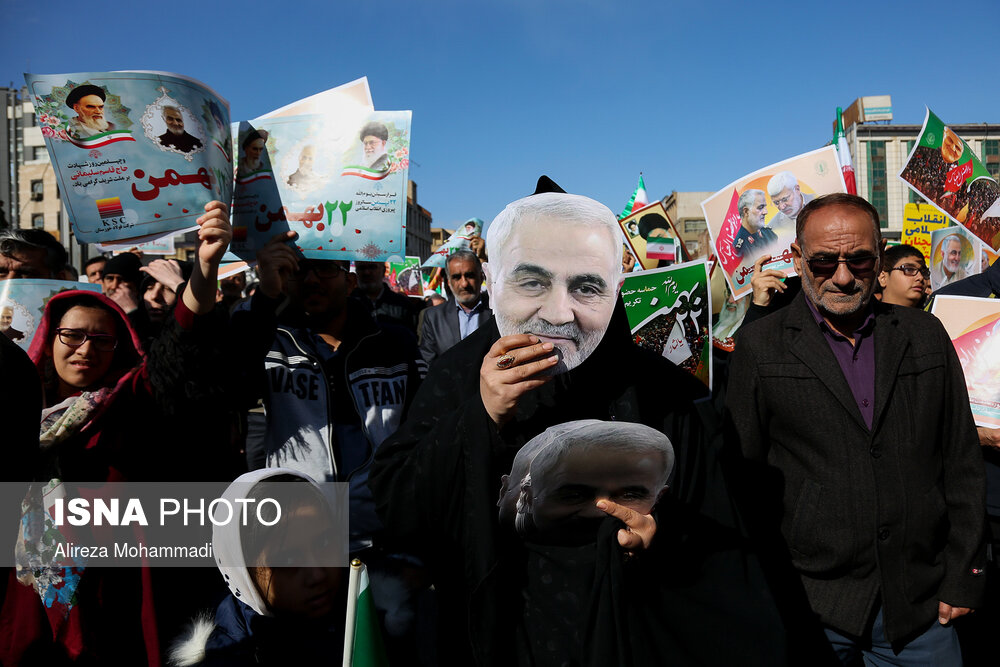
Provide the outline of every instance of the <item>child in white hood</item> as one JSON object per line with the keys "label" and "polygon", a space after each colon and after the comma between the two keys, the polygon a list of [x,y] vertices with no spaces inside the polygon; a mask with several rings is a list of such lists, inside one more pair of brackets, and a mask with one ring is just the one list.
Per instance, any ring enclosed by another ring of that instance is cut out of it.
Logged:
{"label": "child in white hood", "polygon": [[[213,548],[218,566],[231,592],[211,617],[196,618],[190,636],[181,639],[171,650],[170,665],[188,666],[320,664],[342,654],[345,616],[347,569],[319,565],[331,562],[331,554],[338,546],[329,542],[334,512],[318,484],[306,475],[289,469],[275,468],[252,471],[237,478],[222,496],[238,509],[234,499],[248,497],[258,501],[249,506],[247,526],[235,520],[213,528]],[[256,521],[254,505],[258,505],[265,522],[274,521],[273,503],[258,503],[263,498],[274,498],[282,508],[281,520],[270,528]]]}

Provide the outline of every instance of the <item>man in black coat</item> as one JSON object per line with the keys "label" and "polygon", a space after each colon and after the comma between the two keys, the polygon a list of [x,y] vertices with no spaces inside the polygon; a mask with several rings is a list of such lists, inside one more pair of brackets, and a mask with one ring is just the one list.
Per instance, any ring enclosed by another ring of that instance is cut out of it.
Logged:
{"label": "man in black coat", "polygon": [[740,330],[731,364],[728,403],[733,435],[756,473],[756,494],[764,509],[755,517],[764,524],[777,521],[812,608],[826,628],[828,639],[845,663],[860,653],[897,654],[895,664],[960,664],[961,659],[951,621],[981,604],[984,587],[984,471],[962,370],[953,347],[940,321],[920,310],[883,304],[872,298],[884,248],[875,208],[858,196],[836,194],[807,203],[797,218],[797,243],[791,246],[803,291],[787,307]]}
{"label": "man in black coat", "polygon": [[[723,664],[734,664],[732,657],[711,656],[719,629],[749,622],[756,640],[734,643],[744,664],[781,664],[784,649],[781,624],[755,566],[741,549],[741,537],[717,456],[694,400],[704,396],[704,388],[691,376],[657,355],[633,345],[620,297],[620,234],[613,213],[586,197],[548,192],[514,202],[493,221],[487,241],[492,262],[485,266],[495,317],[438,359],[419,391],[404,425],[378,449],[370,483],[388,535],[425,555],[439,598],[442,664],[510,665],[515,660],[540,662],[540,656],[525,654],[514,638],[525,621],[523,602],[524,555],[500,527],[497,517],[497,491],[519,448],[550,426],[580,419],[639,422],[668,435],[677,455],[670,493],[661,505],[672,509],[656,515],[622,514],[612,501],[606,511],[625,518],[625,524],[607,518],[597,550],[598,573],[620,582],[614,573],[627,566],[624,548],[660,578],[639,578],[638,590],[629,595],[616,585],[571,590],[596,607],[627,610],[605,629],[597,649],[584,632],[589,664]],[[652,615],[638,610],[661,602],[660,616],[682,616],[688,625],[643,630]],[[691,556],[693,562],[678,570],[672,557]],[[666,593],[684,588],[683,603]],[[718,563],[706,554],[722,555]]]}
{"label": "man in black coat", "polygon": [[446,263],[446,273],[451,295],[446,303],[428,309],[424,316],[419,332],[420,353],[428,365],[436,358],[473,332],[492,317],[488,294],[481,291],[484,276],[481,263],[477,255],[469,250],[460,250],[450,255]]}

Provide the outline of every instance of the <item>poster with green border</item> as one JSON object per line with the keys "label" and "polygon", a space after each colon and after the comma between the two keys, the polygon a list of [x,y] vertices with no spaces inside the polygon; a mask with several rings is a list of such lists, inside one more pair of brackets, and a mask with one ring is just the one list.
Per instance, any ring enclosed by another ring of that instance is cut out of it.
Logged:
{"label": "poster with green border", "polygon": [[708,387],[712,387],[711,322],[712,312],[708,262],[697,260],[659,269],[649,270],[626,275],[621,292],[634,342],[638,345],[651,350],[691,373]]}

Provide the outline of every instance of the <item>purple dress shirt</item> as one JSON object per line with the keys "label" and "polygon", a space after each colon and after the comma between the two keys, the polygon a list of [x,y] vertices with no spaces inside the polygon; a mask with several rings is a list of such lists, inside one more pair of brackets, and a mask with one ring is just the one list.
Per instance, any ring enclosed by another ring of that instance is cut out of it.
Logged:
{"label": "purple dress shirt", "polygon": [[864,420],[870,430],[872,426],[874,410],[875,360],[874,340],[872,335],[875,323],[874,310],[869,303],[867,317],[853,335],[854,345],[850,340],[834,330],[828,325],[812,302],[806,297],[806,301],[842,371]]}

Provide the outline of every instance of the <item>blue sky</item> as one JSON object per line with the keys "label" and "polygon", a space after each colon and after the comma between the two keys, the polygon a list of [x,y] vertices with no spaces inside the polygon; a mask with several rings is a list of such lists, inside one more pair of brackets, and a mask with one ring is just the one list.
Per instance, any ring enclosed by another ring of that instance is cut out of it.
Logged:
{"label": "blue sky", "polygon": [[714,2],[512,1],[449,0],[217,3],[209,1],[72,3],[0,0],[5,31],[0,44],[0,85],[22,85],[24,70],[42,74],[154,68],[202,79],[230,101],[234,120],[248,118],[367,74],[377,109],[413,111],[410,177],[419,184],[418,201],[433,214],[435,226],[451,227],[473,215],[489,221],[507,202],[530,193],[539,174],[547,173],[567,190],[596,198],[618,213],[625,204],[642,170],[651,198],[676,190],[717,190],[745,173],[825,144],[837,105],[845,107],[860,95],[890,94],[896,123],[922,123],[925,103],[949,123],[1000,122],[1000,90],[996,86],[996,51],[989,43],[1000,27],[1000,8],[994,0],[966,2],[958,13],[941,3],[854,3],[856,14],[836,17],[831,4]]}

